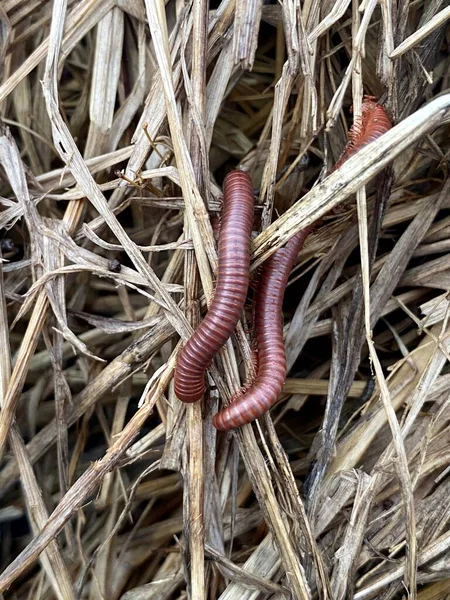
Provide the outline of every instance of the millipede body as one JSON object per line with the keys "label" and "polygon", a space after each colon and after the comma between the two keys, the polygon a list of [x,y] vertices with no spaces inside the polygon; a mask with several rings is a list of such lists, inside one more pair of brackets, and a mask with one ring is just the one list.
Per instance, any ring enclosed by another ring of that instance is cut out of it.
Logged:
{"label": "millipede body", "polygon": [[217,283],[212,301],[204,319],[191,337],[184,346],[177,361],[174,378],[175,393],[181,401],[191,403],[200,400],[205,390],[205,372],[218,351],[225,343],[232,333],[242,313],[248,289],[249,277],[251,232],[253,223],[254,199],[251,178],[246,172],[234,170],[227,175],[224,181],[223,198],[218,249],[218,260]]}
{"label": "millipede body", "polygon": [[283,335],[282,304],[288,278],[294,262],[306,238],[314,226],[303,229],[292,237],[285,246],[279,249],[265,262],[257,292],[255,307],[255,331],[258,356],[257,375],[249,390],[233,400],[229,406],[223,409],[213,417],[213,425],[220,430],[229,430],[247,424],[263,415],[274,403],[278,398],[286,377],[286,362]]}
{"label": "millipede body", "polygon": [[384,108],[380,105],[370,96],[366,96],[363,101],[361,108],[361,113],[357,118],[349,131],[348,137],[348,141],[340,157],[333,167],[333,171],[338,169],[345,161],[364,147],[371,142],[375,140],[388,131],[393,126]]}
{"label": "millipede body", "polygon": [[[289,275],[296,258],[306,238],[318,224],[313,224],[294,235],[285,246],[277,250],[265,263],[258,288],[255,309],[255,332],[258,355],[256,379],[244,393],[239,392],[231,401],[229,405],[214,416],[213,421],[215,427],[220,430],[229,430],[249,423],[263,415],[275,403],[279,396],[286,377],[286,363],[282,324],[282,303]],[[390,129],[392,124],[385,110],[370,97],[366,97],[363,102],[361,114],[355,121],[349,132],[349,140],[340,158],[332,169],[335,170],[352,155]]]}

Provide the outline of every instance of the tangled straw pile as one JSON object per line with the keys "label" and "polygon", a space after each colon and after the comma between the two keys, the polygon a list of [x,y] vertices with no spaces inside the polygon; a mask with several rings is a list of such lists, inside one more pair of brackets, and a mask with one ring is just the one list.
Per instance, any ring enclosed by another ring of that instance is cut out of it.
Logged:
{"label": "tangled straw pile", "polygon": [[[1,201],[0,344],[1,348],[0,477],[1,591],[6,599],[171,600],[342,599],[444,599],[450,588],[449,467],[450,410],[449,391],[450,184],[448,178],[449,3],[441,0],[296,1],[228,0],[216,1],[110,0],[3,0],[0,10],[0,149]],[[201,404],[185,407],[174,395],[171,379],[180,341],[188,338],[212,294],[217,256],[210,217],[219,214],[223,176],[237,164],[249,170],[258,191],[256,236],[252,248],[253,271],[300,228],[331,212],[301,251],[285,300],[285,341],[290,374],[279,403],[264,419],[231,435],[218,435],[210,422],[221,401],[228,399],[252,373],[252,306],[210,372],[210,396]],[[363,94],[376,96],[397,126],[327,177],[346,142],[348,127],[360,110]]]}

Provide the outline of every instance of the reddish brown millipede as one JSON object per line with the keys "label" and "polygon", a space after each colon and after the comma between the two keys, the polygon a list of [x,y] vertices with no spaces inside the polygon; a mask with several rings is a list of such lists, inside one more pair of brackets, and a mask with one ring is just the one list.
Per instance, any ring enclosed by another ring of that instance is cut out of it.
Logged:
{"label": "reddish brown millipede", "polygon": [[292,266],[304,241],[314,226],[302,230],[293,236],[285,246],[279,249],[266,261],[258,288],[255,306],[255,332],[258,355],[257,366],[257,374],[255,380],[249,389],[244,393],[235,397],[229,406],[223,409],[213,417],[213,425],[220,430],[229,430],[251,422],[265,413],[277,400],[286,377],[286,364],[282,326],[282,306],[284,293]]}
{"label": "reddish brown millipede", "polygon": [[[286,377],[286,362],[282,326],[282,302],[289,275],[296,258],[306,238],[316,226],[316,224],[303,229],[292,237],[285,246],[277,250],[264,264],[263,271],[258,289],[255,308],[255,331],[258,355],[256,379],[244,393],[240,392],[232,399],[231,404],[215,415],[213,419],[214,426],[220,430],[229,430],[249,423],[263,415],[275,403],[279,396]],[[363,147],[383,134],[392,126],[389,118],[384,109],[371,98],[365,98],[362,107],[361,114],[350,129],[348,142],[340,158],[334,166],[334,170]]]}
{"label": "reddish brown millipede", "polygon": [[348,141],[340,157],[332,169],[335,170],[341,166],[345,161],[368,144],[378,138],[393,126],[384,108],[375,101],[374,97],[370,96],[365,96],[361,108],[361,113],[357,118],[349,131],[348,137]]}
{"label": "reddish brown millipede", "polygon": [[254,207],[254,198],[251,179],[247,173],[235,169],[227,175],[224,181],[223,198],[223,207],[221,215],[218,254],[217,285],[207,315],[183,348],[177,362],[174,378],[175,393],[180,400],[190,403],[200,400],[205,390],[205,372],[218,350],[223,346],[234,330],[242,312],[247,294],[249,280],[250,246]]}

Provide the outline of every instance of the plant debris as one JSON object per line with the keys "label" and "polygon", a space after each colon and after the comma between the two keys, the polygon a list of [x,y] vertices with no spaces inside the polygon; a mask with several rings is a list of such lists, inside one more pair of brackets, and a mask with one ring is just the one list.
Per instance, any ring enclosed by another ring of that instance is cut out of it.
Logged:
{"label": "plant debris", "polygon": [[[5,599],[112,600],[245,600],[444,599],[449,592],[450,338],[450,183],[448,177],[450,102],[449,1],[296,1],[58,0],[5,0],[0,8],[0,383],[0,520],[1,554],[0,593]],[[250,172],[256,196],[250,291],[244,317],[208,372],[209,392],[201,403],[186,406],[175,397],[172,378],[178,352],[206,310],[214,291],[223,178],[236,166]],[[215,431],[211,417],[254,373],[252,297],[263,261],[300,229],[321,219],[299,255],[284,300],[284,330],[289,374],[277,405],[259,421],[228,434]],[[395,126],[332,172],[365,95],[373,96],[387,111]]]}

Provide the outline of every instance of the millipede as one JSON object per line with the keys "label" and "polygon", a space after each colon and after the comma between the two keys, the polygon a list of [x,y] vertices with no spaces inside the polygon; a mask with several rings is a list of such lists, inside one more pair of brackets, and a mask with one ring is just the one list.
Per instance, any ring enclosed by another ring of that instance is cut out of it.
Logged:
{"label": "millipede", "polygon": [[[289,275],[298,254],[309,234],[317,227],[317,222],[301,230],[290,239],[285,246],[275,251],[264,264],[263,270],[258,288],[255,306],[255,334],[258,356],[256,378],[244,393],[240,392],[232,398],[231,403],[214,416],[213,423],[218,430],[230,430],[252,422],[269,410],[278,399],[286,378],[286,362],[283,332],[282,304]],[[372,97],[365,97],[362,106],[361,114],[355,121],[349,132],[349,140],[341,156],[333,168],[334,171],[351,156],[376,139],[392,127],[390,119],[382,106],[376,103]]]}
{"label": "millipede", "polygon": [[278,398],[286,377],[286,362],[282,326],[282,306],[284,294],[291,269],[301,247],[314,226],[303,229],[292,237],[285,246],[279,249],[265,262],[257,292],[255,307],[255,334],[258,357],[256,378],[249,389],[245,393],[237,395],[232,401],[229,406],[223,409],[213,417],[213,425],[220,430],[229,430],[251,422],[264,414],[275,402]]}
{"label": "millipede", "polygon": [[340,157],[333,167],[333,171],[337,169],[349,158],[368,144],[378,138],[389,130],[392,126],[390,119],[383,107],[376,102],[374,96],[365,96],[361,108],[361,113],[356,119],[349,131],[348,137],[348,141]]}
{"label": "millipede", "polygon": [[217,281],[212,301],[206,316],[182,349],[175,368],[174,381],[175,394],[182,402],[191,403],[200,400],[205,390],[205,372],[219,350],[226,342],[234,330],[244,308],[249,283],[250,245],[254,208],[254,197],[251,178],[245,171],[233,170],[225,178],[223,188],[223,200],[218,247],[218,258]]}

